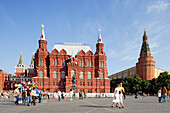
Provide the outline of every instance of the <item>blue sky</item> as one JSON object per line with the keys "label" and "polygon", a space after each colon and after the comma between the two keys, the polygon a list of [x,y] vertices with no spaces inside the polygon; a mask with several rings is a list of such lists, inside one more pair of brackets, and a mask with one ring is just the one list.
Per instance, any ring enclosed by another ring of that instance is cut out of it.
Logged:
{"label": "blue sky", "polygon": [[156,62],[156,67],[163,69],[170,72],[170,31],[170,1],[166,0],[141,0],[143,1],[135,0],[0,0],[0,53],[1,51],[0,60],[0,69],[8,73],[15,73],[15,66],[19,63],[20,51],[23,51],[23,55],[24,63],[27,67],[30,65],[31,61],[32,52],[36,52],[41,33],[41,24],[44,24],[45,28],[46,39],[48,43],[47,47],[50,53],[55,43],[72,42],[89,44],[94,54],[98,36],[98,28],[101,28],[101,32],[102,38],[104,45],[104,49],[107,56],[107,63],[108,71],[109,75],[117,72],[131,67],[135,65],[138,59],[141,47],[144,28],[145,26],[148,36],[149,44],[151,49],[151,53],[154,58]]}

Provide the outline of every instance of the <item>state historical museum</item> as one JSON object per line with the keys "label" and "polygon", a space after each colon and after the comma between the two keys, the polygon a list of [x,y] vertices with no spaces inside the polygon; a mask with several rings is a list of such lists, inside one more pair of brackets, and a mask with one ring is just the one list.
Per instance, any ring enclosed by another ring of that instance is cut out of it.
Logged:
{"label": "state historical museum", "polygon": [[[108,77],[107,66],[107,61],[106,63],[107,58],[103,49],[104,45],[102,42],[101,34],[99,28],[99,34],[96,46],[96,52],[93,54],[89,45],[84,45],[80,43],[71,43],[55,44],[53,49],[50,53],[47,49],[47,43],[44,31],[44,25],[42,25],[42,33],[39,42],[39,47],[37,50],[35,54],[34,63],[34,71],[32,71],[28,72],[28,76],[34,75],[33,76],[35,77],[32,77],[32,82],[34,82],[38,84],[39,89],[44,90],[48,90],[51,92],[58,90],[65,91],[66,93],[70,91],[70,89],[73,89],[73,85],[76,92],[84,91],[86,93],[110,93],[110,81]],[[29,73],[31,72],[32,74]],[[74,83],[73,81],[74,78]]]}

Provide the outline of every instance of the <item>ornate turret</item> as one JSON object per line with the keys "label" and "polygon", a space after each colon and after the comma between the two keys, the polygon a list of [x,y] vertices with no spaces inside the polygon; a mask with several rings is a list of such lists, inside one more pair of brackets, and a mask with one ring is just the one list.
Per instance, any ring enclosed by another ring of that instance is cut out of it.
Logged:
{"label": "ornate turret", "polygon": [[30,67],[34,67],[34,52],[32,52],[32,57]]}
{"label": "ornate turret", "polygon": [[39,49],[40,47],[43,51],[47,51],[47,41],[44,39],[46,39],[44,31],[44,26],[45,25],[41,24],[42,28],[41,39],[40,37],[39,44]]}
{"label": "ornate turret", "polygon": [[20,59],[18,65],[19,66],[20,65],[24,65],[24,63],[22,55],[22,50],[21,52]]}
{"label": "ornate turret", "polygon": [[154,78],[155,76],[155,61],[154,61],[152,56],[151,55],[151,54],[148,42],[148,37],[146,33],[146,29],[144,29],[143,41],[141,49],[140,56],[137,63],[136,64],[136,72],[142,79],[143,80],[150,80]]}
{"label": "ornate turret", "polygon": [[147,40],[148,37],[146,33],[146,29],[144,29],[143,42],[141,50],[141,53],[139,54],[144,54],[151,53],[150,50],[148,42],[148,38]]}
{"label": "ornate turret", "polygon": [[15,67],[15,76],[17,76],[21,75],[26,76],[26,65],[25,67],[22,54],[22,50],[21,53],[18,65],[16,66]]}
{"label": "ornate turret", "polygon": [[104,53],[103,49],[104,45],[102,42],[101,34],[101,30],[99,28],[99,33],[97,42],[96,47],[96,53],[94,54],[104,54]]}

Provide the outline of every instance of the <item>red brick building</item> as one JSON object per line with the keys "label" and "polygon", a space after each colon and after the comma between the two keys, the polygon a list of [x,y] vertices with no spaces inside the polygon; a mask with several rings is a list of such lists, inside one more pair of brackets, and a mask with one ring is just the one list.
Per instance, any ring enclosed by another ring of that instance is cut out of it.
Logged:
{"label": "red brick building", "polygon": [[[107,58],[103,49],[104,45],[102,42],[101,34],[99,28],[99,34],[96,46],[96,51],[93,55],[93,53],[88,45],[84,45],[80,43],[72,43],[56,44],[50,54],[48,50],[47,49],[47,43],[46,38],[44,32],[44,26],[42,26],[42,32],[41,37],[39,41],[39,47],[36,52],[35,55],[35,59],[34,68],[36,73],[36,77],[33,77],[32,80],[33,82],[37,83],[39,88],[43,90],[50,90],[50,92],[52,92],[58,89],[63,90],[61,91],[69,92],[71,88],[76,87],[76,92],[83,91],[85,91],[85,93],[109,93],[110,91],[110,81],[108,78],[107,65],[107,61],[106,63]],[[74,80],[75,77],[75,83],[71,82]]]}
{"label": "red brick building", "polygon": [[142,49],[141,47],[140,57],[138,58],[138,62],[136,64],[136,73],[140,76],[142,80],[150,80],[154,78],[155,78],[155,61],[154,61],[152,56],[151,55],[151,54],[148,42],[148,37],[146,33],[146,29],[144,32],[143,38]]}
{"label": "red brick building", "polygon": [[9,79],[10,74],[3,72],[0,68],[0,91],[4,90],[6,87],[5,82],[10,80]]}

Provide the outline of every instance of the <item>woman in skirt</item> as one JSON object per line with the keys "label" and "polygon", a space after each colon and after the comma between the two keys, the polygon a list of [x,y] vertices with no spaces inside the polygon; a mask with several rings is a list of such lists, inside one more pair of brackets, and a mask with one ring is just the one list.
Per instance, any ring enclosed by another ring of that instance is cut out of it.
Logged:
{"label": "woman in skirt", "polygon": [[117,84],[116,89],[115,87],[113,100],[112,102],[113,102],[111,106],[111,107],[115,108],[114,107],[115,102],[117,104],[119,108],[121,108],[120,105],[120,96],[119,92],[120,92],[119,84]]}

